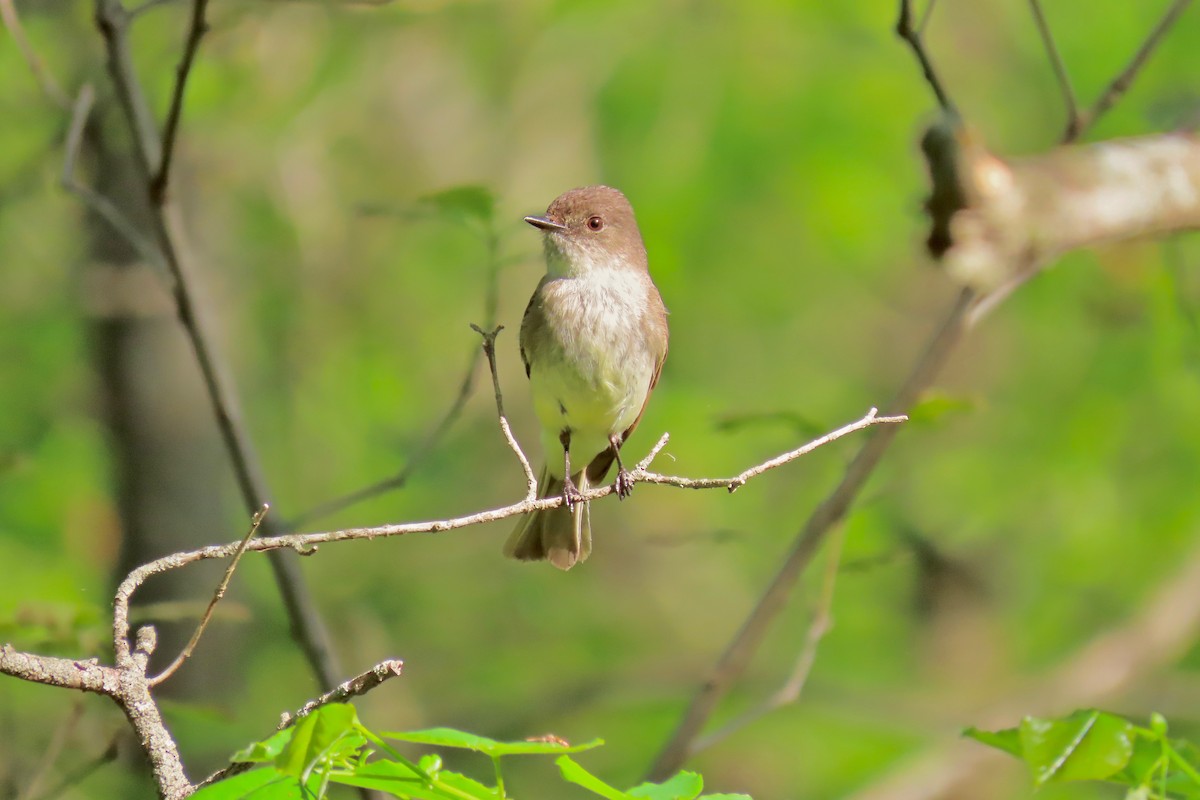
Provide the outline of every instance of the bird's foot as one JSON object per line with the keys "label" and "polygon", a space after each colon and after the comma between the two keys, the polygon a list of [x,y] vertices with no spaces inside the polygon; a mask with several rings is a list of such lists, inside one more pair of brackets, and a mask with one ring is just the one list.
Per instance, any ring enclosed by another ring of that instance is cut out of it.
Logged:
{"label": "bird's foot", "polygon": [[584,501],[584,497],[569,476],[564,479],[563,490],[563,496],[566,507],[570,510],[576,504]]}
{"label": "bird's foot", "polygon": [[619,498],[623,500],[631,495],[634,487],[634,482],[629,472],[623,467],[619,467],[614,486],[615,491]]}

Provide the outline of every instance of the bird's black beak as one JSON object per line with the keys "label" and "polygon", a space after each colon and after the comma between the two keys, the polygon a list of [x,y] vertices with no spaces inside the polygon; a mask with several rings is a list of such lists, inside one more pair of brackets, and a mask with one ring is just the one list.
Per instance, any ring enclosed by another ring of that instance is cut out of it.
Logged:
{"label": "bird's black beak", "polygon": [[544,231],[553,232],[566,230],[567,226],[554,221],[548,217],[544,216],[525,216],[524,221],[529,224]]}

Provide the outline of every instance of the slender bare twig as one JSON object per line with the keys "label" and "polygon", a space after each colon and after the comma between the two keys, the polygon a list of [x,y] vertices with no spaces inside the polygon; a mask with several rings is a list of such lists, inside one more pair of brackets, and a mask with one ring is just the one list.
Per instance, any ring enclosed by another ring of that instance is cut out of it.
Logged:
{"label": "slender bare twig", "polygon": [[[481,350],[473,347],[454,400],[431,431],[412,453],[400,471],[386,479],[319,505],[291,519],[294,529],[306,527],[316,520],[388,491],[402,488],[443,438],[460,416],[474,389],[477,363]],[[484,329],[495,328],[499,297],[499,274],[501,263],[499,252],[499,237],[489,226],[484,235],[488,254],[486,287],[484,293]]]}
{"label": "slender bare twig", "polygon": [[233,555],[227,568],[196,628],[188,642],[171,664],[154,677],[148,680],[149,686],[153,688],[171,677],[191,655],[212,618],[216,606],[224,596],[230,582],[248,543],[256,535],[270,507],[265,505],[253,516],[251,526],[238,549]]}
{"label": "slender bare twig", "polygon": [[812,670],[820,643],[832,627],[832,607],[836,582],[841,564],[841,555],[845,534],[845,526],[838,526],[828,548],[827,561],[819,597],[801,649],[789,676],[782,686],[760,705],[745,712],[711,733],[697,738],[690,751],[696,753],[713,746],[770,713],[798,700]]}
{"label": "slender bare twig", "polygon": [[[251,540],[245,546],[246,552],[270,552],[290,549],[307,553],[315,552],[317,545],[348,540],[366,540],[410,534],[443,532],[499,520],[538,510],[558,507],[565,501],[561,494],[546,498],[530,498],[502,507],[446,519],[337,530],[327,532],[263,537]],[[165,556],[135,569],[119,585],[114,598],[114,643],[118,664],[129,659],[129,600],[139,586],[151,576],[203,560],[232,557],[243,544],[239,541]],[[699,483],[694,479],[650,472],[645,458],[629,475],[630,481],[689,488],[728,488],[737,478],[720,479]],[[872,411],[861,419],[819,439],[819,444],[791,451],[793,459],[857,431],[878,426],[885,430],[894,429],[904,418],[878,416]],[[615,493],[614,486],[610,484],[583,492],[584,501],[593,501]]]}
{"label": "slender bare twig", "polygon": [[929,0],[916,27],[916,31],[917,35],[923,37],[929,22],[931,20],[936,4],[936,0]]}
{"label": "slender bare twig", "polygon": [[[257,453],[246,430],[232,384],[216,357],[200,320],[189,272],[181,246],[180,224],[165,189],[152,206],[152,225],[173,283],[172,290],[179,318],[191,345],[224,442],[231,459],[244,504],[251,515],[268,502],[270,496]],[[95,0],[95,18],[106,44],[108,70],[131,131],[149,196],[152,177],[162,163],[167,163],[157,128],[133,65],[128,38],[129,13],[119,0]],[[326,628],[305,585],[298,564],[285,553],[272,553],[269,561],[295,636],[323,689],[332,688],[340,671]],[[272,517],[264,521],[263,532],[269,536],[282,534],[285,528]],[[184,87],[176,86],[181,96]]]}
{"label": "slender bare twig", "polygon": [[193,0],[191,16],[183,53],[176,71],[176,79],[162,137],[161,161],[150,183],[150,198],[156,204],[161,204],[169,181],[169,177],[183,106],[184,95],[188,79],[199,48],[200,41],[209,28],[205,17],[207,8],[208,0]]}
{"label": "slender bare twig", "polygon": [[1066,67],[1048,24],[1040,0],[1029,0],[1032,13],[1045,49],[1055,74],[1056,80],[1062,93],[1067,112],[1068,129],[1074,128],[1077,123],[1079,111],[1076,96]]}
{"label": "slender bare twig", "polygon": [[23,791],[17,796],[17,800],[32,800],[39,796],[42,783],[58,760],[67,741],[73,734],[83,712],[83,701],[82,697],[73,702],[67,716],[60,725],[56,727],[51,739],[44,752],[37,768]]}
{"label": "slender bare twig", "polygon": [[534,472],[528,460],[513,434],[503,407],[503,401],[498,376],[495,352],[495,339],[502,330],[504,326],[496,326],[492,331],[486,331],[472,323],[471,328],[483,337],[482,347],[488,361],[492,378],[500,427],[506,441],[520,462],[527,482],[527,491],[526,500],[530,501],[536,499],[538,485]]}
{"label": "slender bare twig", "polygon": [[141,234],[131,220],[108,198],[78,181],[75,176],[77,162],[81,152],[85,131],[95,99],[95,93],[91,84],[84,84],[73,106],[72,115],[67,135],[63,170],[60,177],[60,186],[75,195],[105,221],[134,248],[140,257],[148,263],[165,270],[165,265],[161,254],[154,245]]}
{"label": "slender bare twig", "polygon": [[412,476],[457,420],[474,390],[476,364],[480,350],[472,349],[470,358],[454,400],[431,431],[421,442],[411,454],[401,470],[390,477],[337,498],[320,504],[303,513],[292,518],[291,523],[294,528],[303,528],[318,520],[388,491],[399,489],[406,485]]}
{"label": "slender bare twig", "polygon": [[[895,28],[897,35],[909,44],[920,65],[924,78],[934,93],[939,105],[947,114],[957,115],[954,104],[940,81],[924,45],[921,33],[928,19],[928,15],[915,28],[913,23],[912,0],[900,0],[899,16]],[[931,7],[928,11],[933,12]]]}
{"label": "slender bare twig", "polygon": [[[672,735],[648,771],[649,780],[661,780],[677,771],[691,752],[695,742],[719,702],[743,673],[764,639],[770,624],[783,608],[793,587],[832,528],[843,519],[850,506],[898,432],[898,426],[888,425],[875,432],[849,465],[840,483],[814,511],[795,540],[784,562],[695,695]],[[921,392],[932,383],[963,334],[966,315],[975,297],[973,290],[963,289],[955,301],[946,320],[936,332],[888,408],[900,413],[911,407]]]}
{"label": "slender bare twig", "polygon": [[1190,4],[1191,0],[1175,0],[1161,19],[1144,41],[1125,68],[1112,80],[1105,90],[1087,111],[1083,112],[1070,120],[1063,137],[1066,142],[1074,141],[1082,136],[1124,95],[1161,41]]}
{"label": "slender bare twig", "polygon": [[[276,730],[282,730],[294,724],[320,707],[329,703],[340,702],[363,695],[389,680],[402,674],[403,661],[398,659],[386,659],[369,670],[339,685],[332,690],[306,703],[294,713],[284,713]],[[196,785],[198,789],[250,769],[254,765],[242,762],[233,762],[215,772]]]}
{"label": "slender bare twig", "polygon": [[[55,799],[65,796],[68,789],[80,783],[100,768],[117,760],[120,753],[119,742],[128,733],[122,728],[113,733],[105,747],[99,754],[80,765],[65,772],[58,781],[40,797]],[[38,800],[32,797],[28,800]]]}
{"label": "slender bare twig", "polygon": [[45,95],[56,105],[65,110],[71,108],[71,101],[46,68],[44,63],[27,38],[16,9],[14,0],[0,0],[0,19],[8,30],[17,46],[31,73]]}

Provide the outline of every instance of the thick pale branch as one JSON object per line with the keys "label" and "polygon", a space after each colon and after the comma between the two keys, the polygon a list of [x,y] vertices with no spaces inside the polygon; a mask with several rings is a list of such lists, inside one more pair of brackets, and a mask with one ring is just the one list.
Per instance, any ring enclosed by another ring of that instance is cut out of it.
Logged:
{"label": "thick pale branch", "polygon": [[1200,137],[1185,133],[1173,133],[1059,148],[1041,156],[1010,160],[999,159],[962,128],[949,123],[932,127],[922,141],[934,188],[927,206],[933,223],[927,246],[955,280],[984,292],[1024,278],[1071,250],[1139,237],[1160,236],[1200,228]]}

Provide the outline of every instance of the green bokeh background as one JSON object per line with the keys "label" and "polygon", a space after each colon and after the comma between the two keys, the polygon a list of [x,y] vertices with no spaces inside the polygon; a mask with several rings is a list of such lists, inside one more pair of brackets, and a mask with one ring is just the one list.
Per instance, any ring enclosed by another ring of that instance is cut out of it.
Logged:
{"label": "green bokeh background", "polygon": [[[209,323],[232,373],[283,518],[397,472],[453,400],[485,319],[488,263],[497,264],[500,377],[518,438],[536,450],[536,430],[515,342],[521,311],[542,270],[537,235],[519,221],[568,187],[601,181],[622,188],[634,203],[671,321],[671,351],[661,384],[629,450],[637,459],[664,430],[673,437],[657,466],[687,476],[729,475],[887,402],[956,291],[921,255],[924,174],[915,143],[933,105],[910,54],[893,35],[894,2],[398,2],[382,5],[217,1],[187,95],[174,194],[184,213]],[[965,342],[936,388],[950,411],[907,426],[848,522],[833,621],[802,699],[693,759],[713,790],[752,792],[757,799],[847,797],[977,719],[971,713],[1064,660],[1090,638],[1126,619],[1196,546],[1200,514],[1200,283],[1193,238],[1074,254],[1020,291]],[[406,674],[358,703],[364,721],[383,730],[450,725],[505,739],[546,733],[610,743],[580,760],[618,786],[635,783],[777,565],[809,511],[834,483],[859,442],[843,441],[753,482],[734,495],[642,486],[628,502],[595,504],[596,554],[569,574],[500,557],[509,522],[436,535],[329,546],[302,564],[349,676],[388,656],[406,659]],[[120,528],[79,279],[85,254],[80,203],[57,187],[67,116],[40,93],[11,38],[0,41],[0,617],[14,645],[102,658]],[[248,557],[236,578],[212,688],[169,703],[166,713],[196,779],[317,692],[286,623],[265,559]],[[1037,153],[1057,141],[1066,118],[1026,3],[940,3],[927,30],[930,47],[961,112],[1001,154]],[[406,486],[317,523],[321,529],[454,516],[519,500],[524,481],[498,430],[483,370],[462,416]],[[1048,4],[1047,14],[1082,99],[1093,98],[1143,40],[1163,5],[1102,0]],[[1183,119],[1200,93],[1200,14],[1188,13],[1092,139],[1162,130]],[[64,86],[93,80],[104,104],[112,98],[89,3],[18,3],[31,41]],[[0,789],[22,786],[76,697],[6,679],[0,685]],[[752,706],[781,683],[801,645],[820,581],[817,563],[717,722]],[[173,2],[139,17],[132,40],[141,76],[161,116],[166,106],[189,9]],[[1159,710],[1191,733],[1199,690],[1194,653],[1112,702],[1133,716]],[[464,184],[485,186],[497,199],[494,254],[478,227],[419,199]],[[122,722],[106,701],[92,698],[56,773],[87,760]],[[148,797],[152,788],[129,757],[71,789],[64,797]],[[548,762],[516,761],[511,785],[519,797],[567,797]],[[979,798],[1024,796],[1029,783],[1017,764],[976,784]],[[247,524],[226,471],[227,522],[194,545],[235,539]],[[911,537],[931,543],[952,568],[933,572],[918,558]],[[1044,797],[1115,797],[1086,786]]]}

